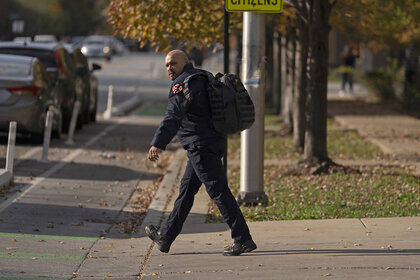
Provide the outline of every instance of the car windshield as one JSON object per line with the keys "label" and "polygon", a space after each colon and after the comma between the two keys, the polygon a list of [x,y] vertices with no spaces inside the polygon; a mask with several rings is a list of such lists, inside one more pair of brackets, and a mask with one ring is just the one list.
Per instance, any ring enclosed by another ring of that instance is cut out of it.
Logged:
{"label": "car windshield", "polygon": [[30,66],[31,65],[26,62],[16,62],[4,61],[0,61],[0,76],[11,77],[25,77],[29,75],[30,75],[31,70]]}
{"label": "car windshield", "polygon": [[43,63],[45,67],[57,67],[57,64],[56,59],[52,51],[46,51],[37,49],[21,48],[0,48],[0,53],[3,54],[10,54],[28,56],[32,57],[36,57]]}

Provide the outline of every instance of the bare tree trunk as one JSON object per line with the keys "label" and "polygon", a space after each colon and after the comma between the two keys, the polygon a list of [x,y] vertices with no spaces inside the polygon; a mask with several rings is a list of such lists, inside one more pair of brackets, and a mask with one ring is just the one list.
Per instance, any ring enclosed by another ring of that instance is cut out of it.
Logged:
{"label": "bare tree trunk", "polygon": [[273,33],[274,33],[273,29],[270,25],[266,23],[266,34],[269,35],[265,37],[266,43],[265,51],[266,57],[266,65],[265,88],[265,97],[266,111],[271,113],[273,110],[273,85],[275,77],[273,72]]}
{"label": "bare tree trunk", "polygon": [[305,129],[306,123],[305,108],[307,97],[307,77],[308,43],[309,38],[308,25],[305,21],[308,17],[308,9],[305,1],[295,1],[295,5],[297,8],[298,17],[297,15],[297,31],[296,60],[296,77],[294,97],[293,116],[293,138],[294,140],[293,151],[303,151],[305,140]]}
{"label": "bare tree trunk", "polygon": [[329,23],[330,5],[329,0],[310,0],[313,6],[310,10],[310,16],[311,20],[310,25],[309,42],[311,51],[310,62],[310,71],[308,103],[308,110],[305,140],[304,159],[303,161],[313,163],[331,162],[327,154],[326,124],[327,116],[327,85],[328,63],[328,43]]}
{"label": "bare tree trunk", "polygon": [[281,50],[282,50],[280,54],[281,56],[281,65],[280,63],[281,71],[281,97],[280,101],[281,105],[281,117],[284,123],[285,115],[285,111],[286,95],[287,75],[287,70],[288,72],[287,65],[287,55],[286,57],[287,49],[286,51],[287,45],[287,37],[286,35],[282,35],[281,40]]}
{"label": "bare tree trunk", "polygon": [[280,32],[276,31],[275,31],[273,35],[273,81],[272,96],[274,113],[279,115],[280,111],[280,107],[281,103],[280,100],[282,94],[281,89],[282,76],[281,65],[281,50],[282,52],[281,43],[281,36]]}
{"label": "bare tree trunk", "polygon": [[282,134],[291,134],[293,127],[293,100],[294,92],[295,70],[295,56],[296,50],[295,30],[291,29],[288,33],[287,37],[285,50],[286,56],[286,63],[285,89],[282,96],[282,115],[283,123]]}

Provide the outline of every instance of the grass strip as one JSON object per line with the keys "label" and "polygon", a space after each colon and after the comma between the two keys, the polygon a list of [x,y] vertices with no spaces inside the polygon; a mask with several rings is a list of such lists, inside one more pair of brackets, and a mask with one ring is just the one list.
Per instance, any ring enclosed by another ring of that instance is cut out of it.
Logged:
{"label": "grass strip", "polygon": [[[264,175],[264,191],[269,199],[268,206],[241,206],[244,215],[248,221],[255,221],[305,219],[365,218],[374,217],[420,216],[420,178],[413,175],[414,166],[378,166],[363,166],[357,167],[361,173],[355,174],[336,173],[328,175],[285,176],[286,171],[292,166],[265,166]],[[331,159],[350,160],[383,160],[388,158],[378,148],[361,137],[354,131],[344,129],[332,120],[328,118],[327,125],[327,144],[328,154]],[[297,162],[302,156],[298,153],[291,152],[293,145],[293,136],[280,136],[275,132],[280,130],[281,124],[278,120],[278,116],[266,115],[265,120],[266,126],[270,126],[270,130],[265,132],[264,147],[265,159],[292,160]],[[240,166],[228,168],[228,178],[232,193],[236,196],[239,191],[240,178],[239,174]],[[240,135],[234,135],[229,138],[228,145],[228,159],[240,159]],[[224,222],[217,208],[213,202],[210,207],[207,222]]]}
{"label": "grass strip", "polygon": [[167,104],[162,102],[155,102],[147,104],[139,109],[136,113],[137,115],[146,116],[162,116],[165,114],[167,106]]}
{"label": "grass strip", "polygon": [[[377,146],[367,141],[358,135],[356,131],[348,130],[344,129],[331,119],[327,120],[327,148],[328,154],[331,159],[350,160],[360,159],[367,160],[385,159],[386,157]],[[293,135],[280,136],[276,134],[281,129],[281,123],[277,121],[278,116],[268,115],[265,118],[266,126],[273,128],[269,131],[265,130],[264,141],[264,159],[294,160],[298,161],[302,158],[302,154],[298,153],[292,151],[293,147]],[[228,145],[228,156],[231,160],[240,158],[240,134],[229,136]]]}
{"label": "grass strip", "polygon": [[[415,216],[420,216],[420,179],[412,174],[412,166],[398,167],[373,166],[360,168],[361,174],[351,174],[337,173],[328,175],[286,176],[280,175],[287,167],[270,166],[265,168],[264,175],[264,190],[269,199],[268,206],[240,206],[247,221],[290,220],[317,219],[356,218]],[[239,188],[239,167],[229,169],[228,173],[229,183],[233,194],[237,195]],[[209,210],[208,222],[222,222],[221,217],[214,203]]]}

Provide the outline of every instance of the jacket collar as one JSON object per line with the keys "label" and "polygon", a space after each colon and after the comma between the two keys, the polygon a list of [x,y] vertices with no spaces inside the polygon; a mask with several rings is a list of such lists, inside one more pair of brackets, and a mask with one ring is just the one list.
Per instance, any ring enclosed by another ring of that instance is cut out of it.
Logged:
{"label": "jacket collar", "polygon": [[194,66],[190,62],[185,65],[181,74],[174,80],[172,84],[174,84],[178,83],[183,82],[184,79],[188,76],[194,72]]}
{"label": "jacket collar", "polygon": [[185,72],[189,72],[194,69],[194,68],[191,62],[188,63],[184,66],[183,73]]}

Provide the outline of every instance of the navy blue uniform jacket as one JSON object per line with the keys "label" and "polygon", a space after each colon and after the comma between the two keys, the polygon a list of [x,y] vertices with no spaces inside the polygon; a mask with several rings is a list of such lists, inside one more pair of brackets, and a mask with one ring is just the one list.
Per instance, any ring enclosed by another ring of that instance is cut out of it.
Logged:
{"label": "navy blue uniform jacket", "polygon": [[169,93],[167,109],[164,118],[156,132],[152,141],[151,145],[163,150],[176,134],[182,146],[186,149],[193,146],[203,146],[208,145],[215,141],[226,138],[224,136],[215,131],[211,124],[211,116],[209,100],[207,90],[208,85],[206,78],[199,76],[192,78],[189,82],[189,87],[192,97],[189,101],[185,97],[183,91],[184,84],[183,83],[186,77],[201,70],[194,68],[192,64],[188,63],[184,68],[182,73],[173,81]]}

